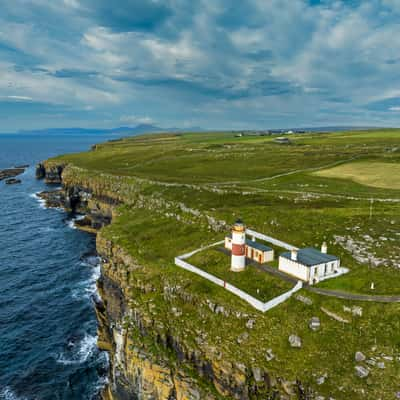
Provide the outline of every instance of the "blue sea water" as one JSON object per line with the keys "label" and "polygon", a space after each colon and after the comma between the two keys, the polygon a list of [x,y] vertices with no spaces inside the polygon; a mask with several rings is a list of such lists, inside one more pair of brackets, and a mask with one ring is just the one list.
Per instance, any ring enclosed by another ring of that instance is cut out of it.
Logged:
{"label": "blue sea water", "polygon": [[95,283],[100,271],[96,258],[89,254],[96,248],[93,236],[75,229],[71,217],[61,210],[45,209],[34,194],[50,188],[42,182],[35,179],[34,164],[53,155],[86,150],[92,144],[106,140],[107,136],[93,135],[0,135],[0,169],[20,164],[31,164],[21,177],[21,185],[7,185],[0,181],[0,400],[95,399],[100,389],[106,381],[107,356],[96,348],[96,321],[92,299],[96,289]]}

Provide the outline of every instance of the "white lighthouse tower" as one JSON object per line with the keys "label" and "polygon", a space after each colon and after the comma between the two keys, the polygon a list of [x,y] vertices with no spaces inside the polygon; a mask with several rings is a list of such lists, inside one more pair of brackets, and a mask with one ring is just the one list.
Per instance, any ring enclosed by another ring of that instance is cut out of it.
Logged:
{"label": "white lighthouse tower", "polygon": [[232,247],[231,270],[237,272],[243,271],[245,268],[245,239],[246,241],[245,227],[244,223],[240,220],[235,222],[232,228]]}

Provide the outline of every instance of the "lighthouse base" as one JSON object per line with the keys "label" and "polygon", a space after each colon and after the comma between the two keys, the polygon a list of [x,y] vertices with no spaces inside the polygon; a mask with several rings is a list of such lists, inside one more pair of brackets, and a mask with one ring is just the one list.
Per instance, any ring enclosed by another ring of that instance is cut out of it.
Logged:
{"label": "lighthouse base", "polygon": [[245,270],[245,266],[241,267],[231,266],[230,270],[233,272],[241,272]]}
{"label": "lighthouse base", "polygon": [[237,256],[239,255],[232,255],[231,264],[231,271],[238,272],[244,271],[246,263],[245,256],[243,255]]}

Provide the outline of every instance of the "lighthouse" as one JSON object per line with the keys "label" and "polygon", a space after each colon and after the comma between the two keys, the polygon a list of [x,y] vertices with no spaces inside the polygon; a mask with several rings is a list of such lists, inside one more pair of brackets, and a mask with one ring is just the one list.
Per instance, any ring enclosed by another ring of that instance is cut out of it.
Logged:
{"label": "lighthouse", "polygon": [[245,227],[244,223],[240,220],[235,222],[232,228],[232,243],[231,270],[237,272],[243,271],[245,268],[245,242],[246,240]]}

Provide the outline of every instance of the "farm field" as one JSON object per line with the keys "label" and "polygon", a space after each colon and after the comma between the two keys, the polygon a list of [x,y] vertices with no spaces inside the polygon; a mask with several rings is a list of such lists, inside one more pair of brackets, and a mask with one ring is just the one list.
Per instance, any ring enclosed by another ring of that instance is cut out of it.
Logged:
{"label": "farm field", "polygon": [[[132,302],[138,310],[178,335],[183,332],[188,344],[196,346],[197,333],[207,331],[207,345],[219,348],[224,359],[259,366],[290,381],[300,380],[312,388],[314,394],[327,398],[360,400],[395,399],[400,371],[400,324],[399,319],[400,303],[387,304],[336,299],[302,290],[298,293],[311,299],[310,305],[293,298],[262,315],[224,289],[174,265],[174,257],[222,239],[237,218],[241,218],[251,228],[299,247],[320,247],[323,241],[328,242],[328,252],[341,257],[342,265],[351,270],[346,275],[320,283],[318,287],[358,294],[379,295],[400,295],[400,189],[395,172],[400,166],[400,130],[384,130],[292,135],[290,146],[274,143],[274,136],[237,137],[231,132],[146,135],[97,145],[91,152],[56,157],[48,162],[67,164],[65,179],[111,197],[115,195],[122,203],[111,224],[102,230],[101,235],[125,250],[142,267],[128,273]],[[211,249],[194,255],[190,262],[236,285],[268,299],[289,289],[288,284],[254,270],[230,276],[228,256]],[[363,351],[369,359],[384,361],[384,357],[392,357],[393,361],[386,360],[384,369],[371,367],[367,381],[355,376],[355,351]],[[237,345],[237,338],[242,335],[248,317],[256,321],[246,340]],[[302,339],[302,349],[292,349],[288,343],[288,336],[297,333]],[[166,301],[163,290],[167,285],[177,287],[184,300],[177,295]],[[311,317],[321,318],[321,330],[313,333],[308,327]],[[265,352],[271,348],[276,356],[272,362],[266,362]],[[227,315],[210,312],[216,305],[222,306]],[[362,307],[362,316],[351,314],[352,307]],[[327,314],[326,309],[347,322],[340,322]],[[317,379],[326,374],[328,379],[317,385]],[[171,308],[183,310],[178,317]],[[233,316],[238,314],[247,316],[245,320]],[[153,290],[135,289],[149,286]]]}
{"label": "farm field", "polygon": [[400,189],[400,163],[393,163],[375,162],[371,162],[356,162],[348,164],[343,164],[339,166],[324,170],[319,171],[314,173],[315,175],[328,178],[333,178],[348,179],[364,185],[387,189]]}

